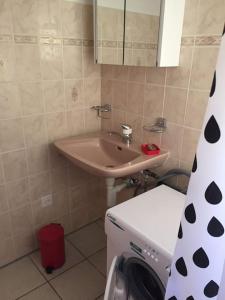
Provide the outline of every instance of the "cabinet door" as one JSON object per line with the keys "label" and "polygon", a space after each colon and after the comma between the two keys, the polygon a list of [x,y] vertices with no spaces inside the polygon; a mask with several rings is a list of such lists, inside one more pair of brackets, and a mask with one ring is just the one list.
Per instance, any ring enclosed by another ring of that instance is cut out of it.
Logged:
{"label": "cabinet door", "polygon": [[96,62],[100,64],[108,64],[123,65],[123,52],[124,30],[124,12],[125,0],[96,0],[95,3],[95,50]]}
{"label": "cabinet door", "polygon": [[160,18],[161,4],[161,0],[126,0],[125,23],[125,33],[124,56],[124,65],[139,66],[156,66],[157,64],[158,43],[159,39]]}

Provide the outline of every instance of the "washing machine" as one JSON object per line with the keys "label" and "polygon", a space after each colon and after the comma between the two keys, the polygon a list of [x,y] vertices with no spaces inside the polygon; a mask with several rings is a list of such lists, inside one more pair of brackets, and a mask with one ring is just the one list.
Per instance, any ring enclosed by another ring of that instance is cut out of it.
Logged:
{"label": "washing machine", "polygon": [[105,220],[105,229],[107,236],[107,281],[104,300],[164,300],[166,286],[170,270],[170,267],[176,243],[179,226],[182,215],[184,205],[185,197],[182,193],[178,192],[162,184],[161,186],[142,194],[123,203],[107,210]]}

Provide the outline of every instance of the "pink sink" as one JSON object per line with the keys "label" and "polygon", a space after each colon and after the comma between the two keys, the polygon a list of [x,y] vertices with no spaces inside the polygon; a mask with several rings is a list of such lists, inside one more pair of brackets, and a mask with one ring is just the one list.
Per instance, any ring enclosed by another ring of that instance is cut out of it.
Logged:
{"label": "pink sink", "polygon": [[56,141],[54,144],[60,152],[76,165],[93,174],[105,177],[120,177],[132,174],[145,169],[160,166],[168,157],[169,153],[163,150],[160,155],[149,156],[142,153],[140,146],[134,143],[128,146],[124,144],[119,136],[99,132],[92,134],[88,134]]}

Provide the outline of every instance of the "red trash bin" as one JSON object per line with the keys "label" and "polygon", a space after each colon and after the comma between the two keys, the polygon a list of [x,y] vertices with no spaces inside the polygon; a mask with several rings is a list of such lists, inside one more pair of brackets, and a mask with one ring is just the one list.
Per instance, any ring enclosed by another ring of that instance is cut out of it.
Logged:
{"label": "red trash bin", "polygon": [[41,259],[43,267],[45,268],[47,273],[52,273],[53,270],[58,268],[62,266],[64,264],[65,260],[65,254],[64,235],[64,231],[63,227],[59,224],[57,224],[53,223],[45,226],[38,231],[38,238],[40,249]]}

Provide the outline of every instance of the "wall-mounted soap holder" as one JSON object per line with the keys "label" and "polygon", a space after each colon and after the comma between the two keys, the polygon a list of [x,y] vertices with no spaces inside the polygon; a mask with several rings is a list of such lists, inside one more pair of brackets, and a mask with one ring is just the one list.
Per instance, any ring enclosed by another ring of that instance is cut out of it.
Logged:
{"label": "wall-mounted soap holder", "polygon": [[106,104],[104,105],[100,105],[92,106],[91,108],[92,110],[96,110],[97,112],[97,116],[100,118],[105,119],[109,119],[108,117],[104,117],[103,118],[102,113],[107,113],[112,111],[111,106],[110,104]]}
{"label": "wall-mounted soap holder", "polygon": [[154,124],[149,125],[145,125],[144,124],[143,129],[150,132],[161,133],[165,132],[167,127],[166,124],[166,119],[161,117],[158,117],[155,122]]}

